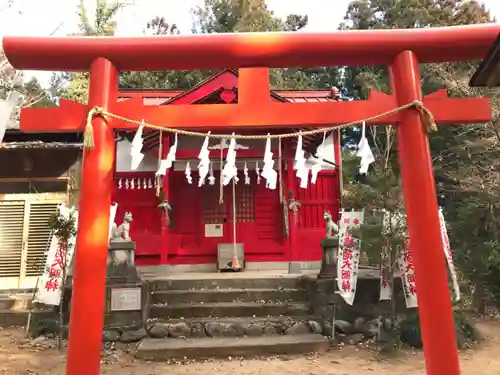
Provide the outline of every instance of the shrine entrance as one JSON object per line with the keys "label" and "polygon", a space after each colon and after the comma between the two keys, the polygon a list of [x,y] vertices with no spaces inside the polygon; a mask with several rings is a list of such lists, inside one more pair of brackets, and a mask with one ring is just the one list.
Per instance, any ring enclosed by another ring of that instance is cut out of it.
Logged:
{"label": "shrine entrance", "polygon": [[[442,243],[435,185],[427,135],[436,129],[436,123],[451,124],[486,122],[492,118],[488,99],[451,99],[442,91],[423,97],[420,84],[419,64],[482,59],[500,32],[498,23],[457,27],[398,30],[343,31],[330,33],[251,33],[141,37],[129,38],[75,38],[3,37],[4,55],[17,70],[90,71],[89,105],[64,101],[56,108],[25,108],[21,113],[21,130],[35,132],[85,132],[85,147],[74,273],[66,374],[71,375],[96,375],[100,373],[102,335],[109,233],[109,212],[112,194],[115,129],[137,129],[142,120],[152,128],[195,133],[203,138],[209,129],[214,137],[219,129],[232,129],[235,133],[244,128],[259,130],[264,138],[269,129],[291,129],[278,137],[289,137],[297,123],[322,133],[324,128],[347,127],[366,121],[367,125],[397,124],[398,151],[411,247],[413,255],[419,314],[427,375],[460,375],[453,315]],[[187,111],[182,105],[146,108],[141,100],[118,101],[119,71],[152,70],[215,69],[228,66],[240,69],[238,104],[222,105],[191,105]],[[389,65],[393,95],[376,93],[366,101],[314,103],[273,103],[270,99],[268,68],[360,65]]]}
{"label": "shrine entrance", "polygon": [[283,235],[282,218],[279,191],[266,189],[264,180],[261,184],[256,184],[254,178],[251,184],[246,184],[241,175],[238,184],[230,184],[221,188],[219,182],[220,172],[216,170],[213,174],[215,180],[213,186],[207,181],[200,189],[197,184],[198,173],[192,173],[193,183],[188,185],[184,172],[174,171],[169,173],[170,200],[174,208],[173,221],[169,234],[168,255],[168,264],[185,264],[216,263],[218,245],[235,243],[243,244],[245,260],[251,262],[279,260],[289,248]]}

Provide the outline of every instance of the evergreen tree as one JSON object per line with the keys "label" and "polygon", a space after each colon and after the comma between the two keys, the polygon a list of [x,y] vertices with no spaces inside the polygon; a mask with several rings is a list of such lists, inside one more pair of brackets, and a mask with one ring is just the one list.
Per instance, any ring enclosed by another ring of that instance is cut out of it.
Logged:
{"label": "evergreen tree", "polygon": [[[475,304],[480,310],[484,310],[486,301],[499,300],[499,274],[500,264],[498,227],[500,214],[498,203],[499,193],[496,181],[500,178],[500,166],[494,156],[499,150],[500,105],[497,91],[475,90],[468,87],[468,81],[477,66],[475,62],[431,64],[421,65],[423,94],[446,88],[451,97],[476,96],[490,96],[493,109],[493,120],[489,124],[440,127],[438,132],[429,137],[437,185],[439,202],[443,205],[456,264],[461,272],[462,282],[473,296]],[[462,0],[359,0],[351,2],[341,29],[383,29],[457,25],[490,22],[491,18],[483,6],[476,1]],[[346,68],[345,85],[353,97],[365,97],[368,89],[374,88],[390,93],[387,66]],[[379,133],[370,139],[373,145],[379,142]],[[385,135],[382,131],[382,140]]]}
{"label": "evergreen tree", "polygon": [[[305,27],[308,21],[307,15],[290,14],[285,19],[281,19],[268,9],[264,0],[205,0],[203,5],[192,10],[194,21],[193,33],[223,33],[246,32],[297,31]],[[217,71],[162,71],[160,72],[129,72],[121,74],[121,86],[125,88],[162,88],[187,90],[193,87],[203,80],[213,75]],[[270,84],[273,89],[327,89],[338,85],[339,72],[334,68],[318,68],[312,69],[289,68],[285,69],[270,69]],[[149,22],[145,30],[145,34],[162,35],[180,34],[176,25],[170,25],[161,17],[157,17]]]}
{"label": "evergreen tree", "polygon": [[[113,36],[116,28],[116,23],[115,18],[118,12],[125,4],[119,1],[111,3],[105,0],[97,0],[94,23],[90,21],[85,5],[84,0],[80,0],[78,7],[78,14],[80,21],[79,28],[82,32],[75,36]],[[60,76],[69,81],[67,88],[61,94],[63,98],[83,103],[87,103],[88,99],[88,94],[89,72],[77,72],[79,73],[67,74]]]}

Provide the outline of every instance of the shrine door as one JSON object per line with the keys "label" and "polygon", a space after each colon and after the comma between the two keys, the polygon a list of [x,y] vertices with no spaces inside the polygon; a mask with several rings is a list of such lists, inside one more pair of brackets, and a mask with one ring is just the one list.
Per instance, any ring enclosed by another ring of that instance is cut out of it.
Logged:
{"label": "shrine door", "polygon": [[[184,257],[184,261],[203,262],[213,262],[217,256],[217,249],[219,244],[232,244],[235,237],[237,243],[244,243],[245,259],[250,260],[254,257],[260,258],[267,255],[284,253],[279,198],[278,193],[256,184],[245,185],[242,177],[234,187],[235,198],[233,203],[233,188],[232,183],[223,188],[223,202],[219,203],[220,196],[219,175],[216,171],[216,183],[212,185],[206,184],[201,187],[197,186],[198,175],[192,172],[193,181],[192,185],[187,183],[184,173],[180,172],[172,172],[170,176],[170,194],[174,210],[174,221],[171,233],[173,238],[172,245],[169,250],[169,255],[173,256]],[[233,204],[235,208],[233,213]]]}

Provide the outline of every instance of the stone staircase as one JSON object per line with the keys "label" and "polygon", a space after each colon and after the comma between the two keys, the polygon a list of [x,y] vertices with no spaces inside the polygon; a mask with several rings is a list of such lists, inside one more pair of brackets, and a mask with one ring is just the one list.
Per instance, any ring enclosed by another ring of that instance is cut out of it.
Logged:
{"label": "stone staircase", "polygon": [[27,323],[30,310],[37,319],[44,318],[51,315],[52,313],[49,308],[32,303],[33,291],[31,290],[2,290],[0,293],[0,327],[19,326],[25,326]]}
{"label": "stone staircase", "polygon": [[227,274],[217,274],[216,278],[197,279],[193,278],[167,278],[148,281],[148,296],[147,327],[148,337],[142,340],[138,346],[136,355],[140,358],[150,360],[166,360],[188,357],[205,358],[214,357],[249,356],[317,352],[326,351],[330,346],[330,340],[322,335],[322,325],[311,313],[311,307],[301,279],[296,277],[277,277],[251,276]]}

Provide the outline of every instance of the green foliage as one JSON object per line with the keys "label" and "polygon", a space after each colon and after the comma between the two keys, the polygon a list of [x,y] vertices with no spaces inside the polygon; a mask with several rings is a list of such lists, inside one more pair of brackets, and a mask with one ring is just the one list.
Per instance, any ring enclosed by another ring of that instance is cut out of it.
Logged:
{"label": "green foliage", "polygon": [[53,232],[53,234],[60,242],[64,244],[66,248],[71,238],[75,236],[77,231],[76,226],[76,212],[73,210],[68,210],[67,215],[65,212],[63,215],[59,209],[57,212],[52,215],[49,220],[49,226]]}
{"label": "green foliage", "polygon": [[[263,32],[268,31],[298,31],[307,25],[308,19],[307,15],[290,14],[284,19],[279,18],[271,11],[267,7],[264,0],[205,0],[203,4],[192,10],[194,21],[193,33]],[[125,72],[121,74],[120,81],[121,86],[125,88],[150,88],[187,90],[192,88],[217,71],[172,71],[150,72]],[[273,89],[329,89],[333,86],[339,86],[340,71],[334,67],[328,68],[302,68],[270,69],[270,84]],[[156,17],[147,24],[144,33],[150,35],[171,35],[180,33],[176,25],[167,24],[163,17]]]}
{"label": "green foliage", "polygon": [[29,335],[34,338],[41,336],[58,336],[61,331],[61,327],[58,320],[54,319],[46,318],[48,319],[40,319],[35,321],[33,325],[32,323],[29,328]]}
{"label": "green foliage", "polygon": [[372,128],[367,132],[371,134],[372,150],[375,160],[367,175],[358,175],[360,160],[351,150],[343,153],[343,165],[344,187],[342,198],[343,208],[347,210],[365,210],[365,220],[361,228],[362,232],[364,261],[371,265],[379,265],[382,261],[390,277],[395,269],[394,262],[407,236],[404,215],[405,210],[397,162],[394,157],[395,151],[395,131],[392,126],[378,129]]}
{"label": "green foliage", "polygon": [[[496,156],[500,149],[500,96],[498,90],[479,90],[470,88],[467,82],[477,66],[476,62],[459,62],[461,63],[429,64],[421,65],[422,87],[424,94],[445,88],[451,97],[489,96],[493,109],[493,120],[489,123],[442,127],[429,138],[438,194],[439,204],[444,207],[445,218],[462,289],[471,295],[473,304],[479,311],[484,312],[489,304],[500,306],[500,257],[499,246],[500,208],[497,203],[500,197],[498,182],[500,175],[500,164]],[[483,5],[476,1],[463,0],[360,0],[351,2],[341,29],[388,29],[470,24],[490,22],[491,18]],[[368,90],[373,88],[390,93],[388,72],[386,67],[352,67],[345,70],[345,87],[353,97],[365,97]],[[344,136],[346,143],[354,143],[359,137],[357,132],[345,132]],[[386,134],[378,132],[370,140],[372,144],[383,143]],[[396,153],[394,152],[392,161],[395,166]],[[373,198],[372,192],[366,191],[367,195]],[[393,169],[396,177],[398,169]]]}
{"label": "green foliage", "polygon": [[96,0],[95,21],[91,23],[88,16],[84,0],[80,0],[78,8],[78,14],[80,21],[79,28],[81,32],[81,35],[88,36],[113,36],[116,28],[115,16],[120,9],[124,7],[124,4],[118,1],[114,2],[110,2],[106,0]]}
{"label": "green foliage", "polygon": [[[81,33],[76,36],[113,36],[116,28],[116,23],[115,18],[118,11],[125,5],[118,1],[111,3],[105,0],[97,0],[94,22],[90,23],[84,0],[80,0],[77,13],[80,21],[78,25]],[[88,92],[89,72],[80,72],[69,75],[68,79],[69,83],[67,88],[61,92],[61,97],[71,100],[83,103],[87,103],[88,99]]]}
{"label": "green foliage", "polygon": [[[463,313],[459,311],[454,311],[454,315],[455,333],[459,349],[468,347],[472,344],[477,342],[481,339],[479,332],[472,321]],[[417,313],[413,313],[400,322],[398,330],[399,332],[401,342],[409,345],[415,348],[421,349],[423,346],[419,321],[419,317]]]}

